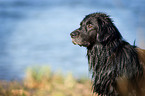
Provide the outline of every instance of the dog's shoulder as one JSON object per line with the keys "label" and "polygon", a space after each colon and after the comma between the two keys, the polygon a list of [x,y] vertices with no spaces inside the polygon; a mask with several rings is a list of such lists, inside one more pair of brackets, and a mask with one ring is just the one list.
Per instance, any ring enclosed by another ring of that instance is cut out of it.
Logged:
{"label": "dog's shoulder", "polygon": [[143,65],[144,67],[145,65],[145,49],[137,48],[135,48],[136,50],[140,61]]}

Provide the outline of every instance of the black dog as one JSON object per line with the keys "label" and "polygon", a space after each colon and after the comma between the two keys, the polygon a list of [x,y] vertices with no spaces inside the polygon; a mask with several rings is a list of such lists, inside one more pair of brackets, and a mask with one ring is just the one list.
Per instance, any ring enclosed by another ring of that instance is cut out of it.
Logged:
{"label": "black dog", "polygon": [[144,83],[145,83],[144,76],[144,67],[143,67],[145,63],[145,50],[136,47],[131,45],[124,40],[118,30],[112,22],[112,21],[109,16],[103,13],[92,13],[94,14],[87,15],[84,19],[80,24],[80,28],[77,29],[70,34],[72,39],[72,42],[81,46],[87,47],[87,54],[89,63],[90,71],[92,72],[93,86],[93,91],[99,95],[104,96],[145,96]]}

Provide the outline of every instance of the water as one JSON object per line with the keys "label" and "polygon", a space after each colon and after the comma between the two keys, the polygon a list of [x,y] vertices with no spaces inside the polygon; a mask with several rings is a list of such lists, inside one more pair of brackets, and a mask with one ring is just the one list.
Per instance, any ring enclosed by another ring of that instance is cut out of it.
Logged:
{"label": "water", "polygon": [[0,79],[6,80],[21,79],[25,76],[25,71],[27,67],[39,65],[47,65],[51,67],[54,72],[61,70],[65,74],[69,72],[72,72],[74,76],[78,77],[81,76],[88,76],[88,67],[86,53],[86,49],[78,46],[74,46],[71,42],[70,36],[69,34],[74,30],[79,27],[79,22],[83,19],[85,15],[95,12],[104,12],[110,14],[113,19],[115,24],[120,31],[124,38],[132,44],[136,38],[137,43],[140,39],[137,35],[138,30],[143,30],[139,32],[144,35],[141,36],[144,37],[145,19],[145,11],[144,0],[122,0],[124,1],[119,0],[115,0],[107,1],[103,0],[99,1],[95,0],[79,0],[81,1],[75,0],[51,0],[53,1],[44,0],[0,0],[0,59]]}

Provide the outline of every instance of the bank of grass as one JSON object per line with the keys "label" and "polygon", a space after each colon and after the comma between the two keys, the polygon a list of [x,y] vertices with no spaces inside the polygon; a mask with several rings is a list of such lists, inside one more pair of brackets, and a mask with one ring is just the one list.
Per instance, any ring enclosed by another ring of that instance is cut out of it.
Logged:
{"label": "bank of grass", "polygon": [[39,67],[29,68],[26,72],[26,76],[24,80],[20,82],[14,81],[8,82],[4,81],[0,81],[0,96],[93,96],[93,94],[91,90],[91,83],[89,79],[85,78],[76,79],[70,74],[69,74],[66,76],[64,76],[59,73],[52,73],[49,67],[45,66],[43,67]]}

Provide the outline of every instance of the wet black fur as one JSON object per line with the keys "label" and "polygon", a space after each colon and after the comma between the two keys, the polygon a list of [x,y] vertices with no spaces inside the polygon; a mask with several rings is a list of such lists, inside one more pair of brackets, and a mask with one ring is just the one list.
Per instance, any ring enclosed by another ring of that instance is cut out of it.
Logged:
{"label": "wet black fur", "polygon": [[[118,30],[112,22],[112,21],[109,16],[103,13],[94,13],[85,17],[83,21],[81,22],[81,27],[78,29],[73,32],[77,32],[76,31],[80,34],[77,36],[72,37],[74,40],[79,39],[74,43],[77,44],[77,42],[80,46],[84,46],[87,47],[87,53],[90,70],[92,73],[93,87],[93,91],[98,94],[102,96],[119,96],[118,90],[116,84],[116,79],[119,77],[125,76],[131,83],[135,83],[138,82],[139,78],[141,78],[143,71],[143,69],[139,62],[137,52],[135,49],[135,46],[133,46],[126,42],[122,37]],[[88,33],[87,29],[84,31],[82,27],[84,27],[88,25],[83,22],[87,22],[89,21],[94,23],[92,25],[94,29]],[[88,45],[83,45],[83,40],[84,40],[85,44],[88,42],[87,44]],[[82,37],[81,34],[85,34]],[[94,36],[95,34],[95,37],[91,37]],[[86,38],[85,39],[81,39],[84,38]],[[82,23],[84,24],[83,26]]]}

